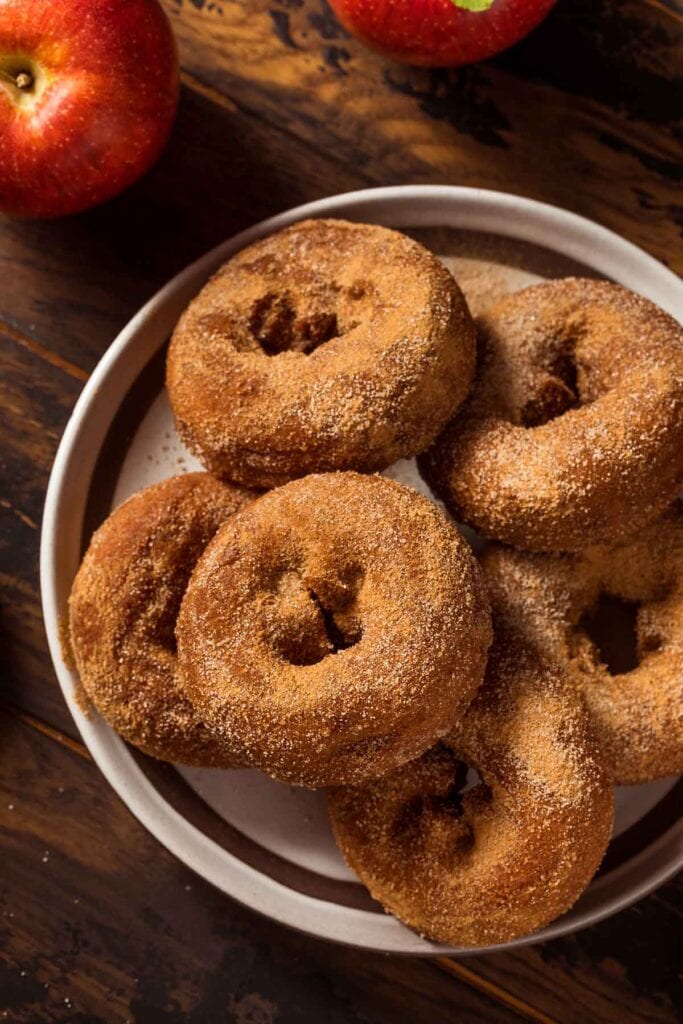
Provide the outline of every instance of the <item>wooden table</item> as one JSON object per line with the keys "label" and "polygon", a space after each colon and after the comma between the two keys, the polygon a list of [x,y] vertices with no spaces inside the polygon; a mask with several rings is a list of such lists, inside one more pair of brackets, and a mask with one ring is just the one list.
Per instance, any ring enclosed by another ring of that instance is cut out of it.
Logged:
{"label": "wooden table", "polygon": [[0,1019],[29,1024],[136,1021],[142,1024],[291,1024],[345,1024],[481,1022],[670,1022],[675,1020],[677,889],[673,882],[620,915],[576,936],[509,953],[456,960],[409,961],[338,948],[290,932],[239,908],[181,866],[136,823],[93,765],[65,708],[46,649],[37,579],[38,535],[47,477],[62,429],[84,381],[114,336],[141,303],[172,274],[212,245],[258,219],[306,200],[358,187],[409,182],[458,183],[512,191],[567,207],[604,223],[671,265],[677,255],[676,200],[680,173],[673,121],[681,102],[671,78],[682,41],[677,0],[563,0],[537,33],[498,60],[453,72],[408,69],[372,56],[339,28],[323,0],[167,0],[181,49],[183,90],[172,143],[151,175],[121,198],[87,215],[55,223],[0,222],[0,309],[1,575],[0,840]]}

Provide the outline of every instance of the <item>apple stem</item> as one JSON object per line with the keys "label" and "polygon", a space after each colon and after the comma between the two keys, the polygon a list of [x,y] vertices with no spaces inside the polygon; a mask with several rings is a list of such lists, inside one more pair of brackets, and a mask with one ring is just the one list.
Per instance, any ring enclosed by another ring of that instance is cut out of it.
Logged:
{"label": "apple stem", "polygon": [[14,75],[0,69],[0,78],[13,85],[21,91],[26,92],[32,90],[34,83],[34,77],[28,72],[20,72]]}

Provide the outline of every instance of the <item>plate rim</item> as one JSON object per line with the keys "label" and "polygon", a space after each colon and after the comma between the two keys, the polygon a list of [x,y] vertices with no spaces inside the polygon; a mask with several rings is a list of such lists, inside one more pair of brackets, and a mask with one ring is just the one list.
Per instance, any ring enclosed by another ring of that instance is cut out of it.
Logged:
{"label": "plate rim", "polygon": [[[40,544],[40,579],[43,614],[51,658],[62,693],[86,746],[109,784],[143,826],[177,858],[232,899],[284,925],[326,940],[379,952],[419,956],[476,955],[520,947],[574,933],[618,912],[656,889],[683,866],[683,850],[637,885],[573,922],[561,917],[539,932],[491,947],[459,948],[433,943],[409,931],[392,917],[334,905],[335,918],[361,915],[385,926],[368,930],[379,934],[371,941],[358,941],[332,933],[321,921],[321,908],[330,904],[296,892],[269,878],[261,899],[253,889],[264,877],[199,831],[165,801],[134,761],[122,740],[101,721],[84,716],[74,692],[75,676],[63,660],[61,646],[60,567],[58,538],[78,446],[85,420],[96,415],[98,394],[135,338],[150,320],[162,315],[180,294],[193,294],[220,262],[251,242],[306,217],[337,216],[414,227],[438,225],[446,207],[454,216],[442,226],[489,232],[543,246],[584,263],[607,276],[615,276],[628,287],[642,291],[645,277],[647,295],[674,315],[683,313],[683,285],[674,273],[637,246],[588,218],[546,203],[500,191],[449,185],[400,185],[341,193],[298,206],[259,222],[227,239],[177,273],[140,308],[114,339],[97,364],[75,404],[59,444],[46,493]],[[227,889],[208,858],[217,851],[242,878],[243,886],[239,893]],[[674,825],[622,868],[648,856],[682,829]],[[305,901],[295,921],[281,911],[280,902]],[[396,204],[407,207],[415,207],[403,221],[395,213]],[[139,369],[133,357],[129,371],[134,379]]]}

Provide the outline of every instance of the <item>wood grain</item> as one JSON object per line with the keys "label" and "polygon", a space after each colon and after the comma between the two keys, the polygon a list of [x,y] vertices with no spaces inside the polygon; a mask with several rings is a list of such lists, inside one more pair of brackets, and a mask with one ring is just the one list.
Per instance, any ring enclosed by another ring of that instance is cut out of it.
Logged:
{"label": "wood grain", "polygon": [[75,727],[56,682],[47,650],[41,610],[38,578],[39,532],[46,486],[59,439],[83,382],[29,344],[15,331],[3,331],[0,326],[0,649],[2,653],[2,700],[13,702],[74,734]]}
{"label": "wood grain", "polygon": [[305,1021],[338,1024],[433,1024],[434,1020],[495,1024],[525,1020],[519,1014],[425,961],[412,963],[408,971],[401,959],[362,954],[310,940],[255,916],[224,899],[171,857],[142,829],[90,765],[42,735],[0,714],[3,771],[0,781],[0,842],[5,870],[0,887],[0,989],[7,1018],[14,1024],[132,1020],[147,1024],[215,1024],[220,1021],[265,1024]]}
{"label": "wood grain", "polygon": [[501,988],[525,998],[533,998],[534,1005],[559,1021],[581,1024],[586,1021],[596,1024],[638,1024],[643,1021],[673,1024],[680,1019],[683,991],[680,976],[680,963],[675,936],[681,935],[683,886],[680,879],[615,917],[576,935],[512,953],[476,958],[473,965],[478,974],[496,982]]}
{"label": "wood grain", "polygon": [[[0,738],[4,765],[0,780],[0,844],[8,867],[0,893],[0,993],[8,993],[6,1009],[17,1023],[90,1019],[174,1022],[214,1021],[219,997],[228,1006],[239,1006],[242,990],[230,991],[236,969],[226,970],[226,949],[249,964],[254,1008],[272,1002],[278,1021],[455,1021],[531,1020],[541,1024],[675,1022],[678,993],[676,948],[669,938],[680,929],[681,884],[671,883],[655,897],[586,932],[530,950],[464,960],[410,961],[347,950],[296,935],[235,906],[176,862],[135,822],[92,766],[83,745],[65,742],[28,716],[0,714]],[[320,1001],[323,993],[345,993],[343,1007]],[[110,1016],[90,1018],[89,1014],[106,1003]],[[59,951],[49,959],[41,954],[45,949]]]}
{"label": "wood grain", "polygon": [[679,15],[662,5],[634,0],[579,0],[558,4],[544,24],[518,47],[494,61],[465,69],[430,71],[400,67],[370,53],[336,24],[324,0],[255,0],[251,3],[172,0],[167,3],[180,41],[183,66],[199,81],[209,83],[243,109],[255,110],[274,127],[331,155],[343,166],[354,166],[372,183],[439,182],[511,190],[573,209],[613,228],[668,262],[679,254],[676,221],[680,216],[680,160],[675,124],[681,101],[681,82],[672,81],[681,40]]}
{"label": "wood grain", "polygon": [[0,319],[84,371],[90,371],[109,344],[138,308],[177,271],[218,243],[257,220],[319,195],[351,189],[367,183],[350,169],[345,173],[326,156],[236,109],[230,102],[218,103],[203,93],[184,86],[174,136],[156,167],[135,186],[107,205],[75,217],[49,222],[19,222],[0,219],[0,279],[13,283],[0,297]]}
{"label": "wood grain", "polygon": [[382,958],[314,942],[255,917],[193,877],[142,830],[113,794],[78,743],[47,655],[40,611],[37,571],[38,533],[48,472],[61,432],[83,382],[118,330],[167,278],[214,244],[264,216],[319,196],[373,185],[421,182],[464,184],[503,189],[557,203],[606,224],[675,267],[682,267],[678,112],[681,107],[680,61],[681,13],[678,0],[561,0],[548,21],[519,46],[485,65],[453,71],[421,71],[400,67],[371,54],[340,29],[322,0],[164,0],[179,38],[183,66],[180,114],[170,145],[155,169],[125,195],[97,210],[62,221],[39,223],[0,220],[0,577],[0,701],[15,710],[0,716],[0,837],[4,854],[0,893],[0,1018],[23,1023],[131,1021],[141,1024],[230,1021],[238,1024],[519,1021],[613,1024],[672,1023],[682,1002],[672,937],[680,928],[680,884],[672,883],[611,920],[570,938],[510,953],[434,963]]}

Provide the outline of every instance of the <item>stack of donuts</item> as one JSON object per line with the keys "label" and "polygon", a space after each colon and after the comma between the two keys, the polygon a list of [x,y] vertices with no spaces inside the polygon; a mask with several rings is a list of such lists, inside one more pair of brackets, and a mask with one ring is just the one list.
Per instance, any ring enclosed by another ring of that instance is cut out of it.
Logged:
{"label": "stack of donuts", "polygon": [[[118,507],[95,533],[73,584],[69,608],[70,642],[83,687],[91,703],[127,741],[156,758],[200,766],[258,768],[284,783],[329,788],[329,812],[335,837],[350,866],[385,908],[423,935],[455,945],[492,945],[535,931],[568,909],[592,880],[611,836],[615,784],[644,782],[683,770],[683,520],[677,499],[683,486],[683,331],[654,304],[610,282],[572,278],[541,283],[504,297],[474,321],[454,277],[426,248],[394,230],[338,220],[299,222],[240,251],[216,273],[179,320],[167,356],[167,388],[179,435],[206,468],[150,486]],[[594,638],[591,623],[609,601],[626,605],[636,622],[632,664],[612,662]],[[381,474],[397,460],[413,457],[439,503]],[[486,540],[478,560],[455,524],[469,524]]]}

